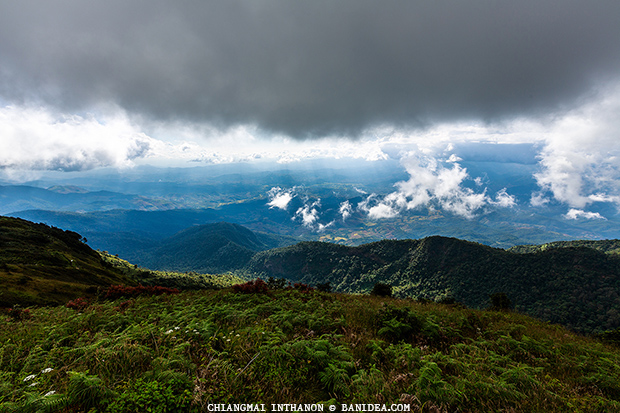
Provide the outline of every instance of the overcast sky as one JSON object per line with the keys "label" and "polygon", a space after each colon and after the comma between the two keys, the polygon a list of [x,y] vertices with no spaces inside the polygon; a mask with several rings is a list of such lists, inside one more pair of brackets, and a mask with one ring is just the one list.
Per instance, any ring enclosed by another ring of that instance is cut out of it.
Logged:
{"label": "overcast sky", "polygon": [[[33,170],[83,170],[106,166],[129,167],[139,162],[165,158],[209,162],[238,162],[270,157],[285,163],[308,157],[357,157],[375,160],[398,156],[409,172],[425,166],[437,180],[445,168],[458,177],[458,162],[442,167],[432,162],[452,143],[476,141],[507,143],[539,143],[540,170],[536,177],[543,191],[575,208],[585,208],[594,201],[619,202],[620,133],[620,4],[617,0],[421,1],[329,0],[281,1],[45,0],[0,0],[0,166],[4,171]],[[412,182],[398,186],[400,195],[410,203],[420,183]]]}

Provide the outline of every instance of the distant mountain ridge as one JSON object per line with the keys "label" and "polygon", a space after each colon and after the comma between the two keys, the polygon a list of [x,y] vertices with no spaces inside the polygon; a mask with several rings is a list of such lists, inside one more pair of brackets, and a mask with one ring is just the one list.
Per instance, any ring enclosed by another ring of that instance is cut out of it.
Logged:
{"label": "distant mountain ridge", "polygon": [[254,232],[240,225],[223,222],[199,225],[188,228],[162,241],[156,247],[144,252],[142,257],[133,262],[142,266],[159,270],[192,271],[211,273],[233,271],[243,268],[257,252],[292,244],[298,241],[294,238]]}
{"label": "distant mountain ridge", "polygon": [[558,241],[537,245],[522,245],[509,248],[508,251],[518,253],[531,253],[543,251],[550,249],[583,247],[590,248],[610,254],[620,254],[620,240],[616,239],[609,240],[587,240],[565,241]]}

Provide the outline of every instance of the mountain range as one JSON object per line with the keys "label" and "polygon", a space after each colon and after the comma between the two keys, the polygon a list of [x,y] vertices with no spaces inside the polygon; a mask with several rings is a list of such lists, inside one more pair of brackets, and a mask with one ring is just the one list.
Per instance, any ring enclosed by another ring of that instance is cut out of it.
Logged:
{"label": "mountain range", "polygon": [[[293,239],[254,232],[237,224],[217,223],[190,227],[164,240],[151,250],[145,250],[143,261],[153,270],[202,271],[210,269],[218,273],[233,273],[246,279],[259,277],[281,279],[312,285],[330,283],[334,291],[352,293],[368,293],[376,283],[390,284],[396,296],[420,300],[456,302],[475,308],[488,306],[490,294],[505,293],[518,311],[583,332],[596,332],[620,328],[620,261],[618,240],[556,243],[538,246],[525,246],[504,250],[453,238],[435,236],[414,240],[386,240],[355,246],[313,241],[297,242]],[[1,217],[2,229],[0,271],[5,288],[2,297],[5,306],[17,302],[25,304],[56,303],[72,289],[74,295],[99,286],[121,283],[136,283],[135,279],[107,264],[100,253],[93,251],[78,234],[14,218]],[[43,301],[36,291],[50,291],[39,285],[52,283],[59,294],[52,294]],[[166,286],[176,281],[169,279]]]}

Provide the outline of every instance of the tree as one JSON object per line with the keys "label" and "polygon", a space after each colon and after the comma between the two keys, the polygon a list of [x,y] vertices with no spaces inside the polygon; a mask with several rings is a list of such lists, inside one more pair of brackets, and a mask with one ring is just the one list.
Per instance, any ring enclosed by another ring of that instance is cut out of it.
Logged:
{"label": "tree", "polygon": [[499,292],[490,295],[491,305],[489,309],[495,311],[508,311],[512,309],[512,303],[506,294],[507,293]]}
{"label": "tree", "polygon": [[384,297],[391,297],[392,295],[392,289],[391,285],[379,282],[374,285],[370,295],[374,295]]}

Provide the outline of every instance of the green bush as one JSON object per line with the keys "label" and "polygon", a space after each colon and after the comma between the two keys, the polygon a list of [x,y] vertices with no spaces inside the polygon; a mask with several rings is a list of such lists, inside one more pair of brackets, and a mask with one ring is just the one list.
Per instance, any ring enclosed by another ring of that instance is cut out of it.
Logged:
{"label": "green bush", "polygon": [[140,413],[144,412],[159,413],[189,412],[191,407],[192,395],[191,391],[192,387],[189,379],[185,380],[175,377],[170,380],[164,381],[147,381],[140,379],[128,384],[124,390],[115,401],[110,404],[107,410],[110,413]]}
{"label": "green bush", "polygon": [[371,290],[371,295],[374,295],[384,297],[391,297],[392,295],[392,289],[391,285],[379,282],[373,286],[372,292]]}

